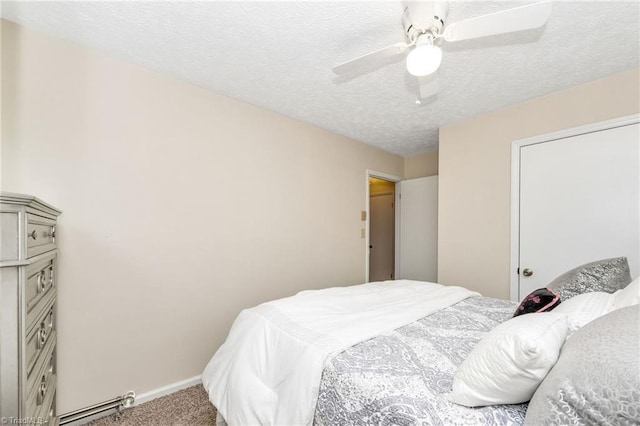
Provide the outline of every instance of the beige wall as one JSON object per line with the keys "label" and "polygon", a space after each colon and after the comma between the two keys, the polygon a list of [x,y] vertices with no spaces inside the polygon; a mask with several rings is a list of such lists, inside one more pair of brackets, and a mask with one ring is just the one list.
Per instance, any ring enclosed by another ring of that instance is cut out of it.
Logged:
{"label": "beige wall", "polygon": [[73,45],[45,37],[5,22],[2,29],[2,190],[34,194],[65,211],[60,219],[59,352],[59,410],[64,412],[112,397],[131,389],[141,393],[200,374],[240,310],[267,300],[290,295],[302,289],[362,283],[365,273],[365,240],[360,238],[360,210],[364,210],[366,168],[396,175],[403,174],[403,159],[334,134]]}
{"label": "beige wall", "polygon": [[438,151],[407,157],[404,160],[404,175],[405,179],[411,179],[415,178],[433,176],[438,174]]}
{"label": "beige wall", "polygon": [[446,284],[463,285],[489,296],[509,298],[511,143],[516,140],[632,114],[640,112],[640,73],[638,69],[607,77],[593,82],[445,126],[440,129],[439,152],[439,180],[438,282]]}

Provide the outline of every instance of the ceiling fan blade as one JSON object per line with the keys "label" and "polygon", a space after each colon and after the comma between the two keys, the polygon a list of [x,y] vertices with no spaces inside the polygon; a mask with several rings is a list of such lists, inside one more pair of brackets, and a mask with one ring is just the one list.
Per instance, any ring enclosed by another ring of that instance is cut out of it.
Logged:
{"label": "ceiling fan blade", "polygon": [[483,37],[537,28],[543,26],[547,21],[550,15],[552,6],[551,1],[544,1],[536,3],[464,20],[453,23],[447,26],[444,31],[443,37],[446,41],[451,42]]}
{"label": "ceiling fan blade", "polygon": [[374,67],[378,67],[382,64],[389,64],[403,59],[405,55],[402,55],[409,45],[401,42],[370,53],[359,57],[338,65],[333,68],[333,72],[338,75],[343,75],[356,73]]}
{"label": "ceiling fan blade", "polygon": [[429,98],[437,94],[439,90],[439,86],[437,74],[432,75],[427,77],[419,77],[419,100],[424,100]]}
{"label": "ceiling fan blade", "polygon": [[433,1],[409,1],[403,0],[402,3],[403,8],[408,10],[409,16],[413,25],[417,25],[420,29],[426,24],[430,24],[433,20],[435,13],[435,6]]}

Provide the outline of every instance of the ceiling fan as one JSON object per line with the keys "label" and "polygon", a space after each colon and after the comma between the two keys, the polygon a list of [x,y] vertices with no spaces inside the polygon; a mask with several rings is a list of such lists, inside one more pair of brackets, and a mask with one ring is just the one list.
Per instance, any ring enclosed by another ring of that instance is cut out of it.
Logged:
{"label": "ceiling fan", "polygon": [[402,19],[405,41],[397,43],[338,65],[333,68],[334,73],[341,76],[353,75],[369,69],[377,64],[397,62],[406,57],[406,65],[408,73],[419,78],[420,88],[420,99],[426,99],[436,94],[438,90],[436,78],[423,78],[435,74],[441,63],[443,54],[439,45],[444,41],[448,43],[538,28],[546,24],[551,12],[551,1],[549,0],[512,8],[451,23],[447,23],[448,6],[446,1],[435,0],[423,0],[421,1],[402,1],[403,9]]}

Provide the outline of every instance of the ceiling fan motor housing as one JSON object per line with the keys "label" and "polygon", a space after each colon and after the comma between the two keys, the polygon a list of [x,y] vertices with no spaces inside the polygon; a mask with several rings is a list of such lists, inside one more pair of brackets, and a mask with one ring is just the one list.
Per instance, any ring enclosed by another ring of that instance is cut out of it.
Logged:
{"label": "ceiling fan motor housing", "polygon": [[423,1],[421,2],[403,2],[404,10],[402,16],[402,23],[406,40],[409,45],[415,43],[419,36],[426,33],[431,33],[435,39],[442,31],[448,11],[448,6],[446,2],[442,1],[429,2]]}

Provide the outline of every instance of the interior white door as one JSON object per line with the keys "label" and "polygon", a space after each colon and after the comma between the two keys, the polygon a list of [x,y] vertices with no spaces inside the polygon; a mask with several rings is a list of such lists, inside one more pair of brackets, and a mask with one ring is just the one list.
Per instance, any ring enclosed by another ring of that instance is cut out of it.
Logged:
{"label": "interior white door", "polygon": [[519,300],[537,288],[544,287],[557,276],[572,268],[591,261],[612,257],[627,256],[633,277],[638,276],[640,257],[640,159],[639,124],[632,124],[542,143],[520,147],[520,181]]}
{"label": "interior white door", "polygon": [[372,195],[370,198],[370,243],[369,281],[381,281],[393,279],[394,267],[395,222],[394,205],[395,194],[391,193],[382,195]]}
{"label": "interior white door", "polygon": [[438,176],[426,177],[401,181],[399,184],[400,194],[399,278],[435,282],[437,278],[437,246]]}

